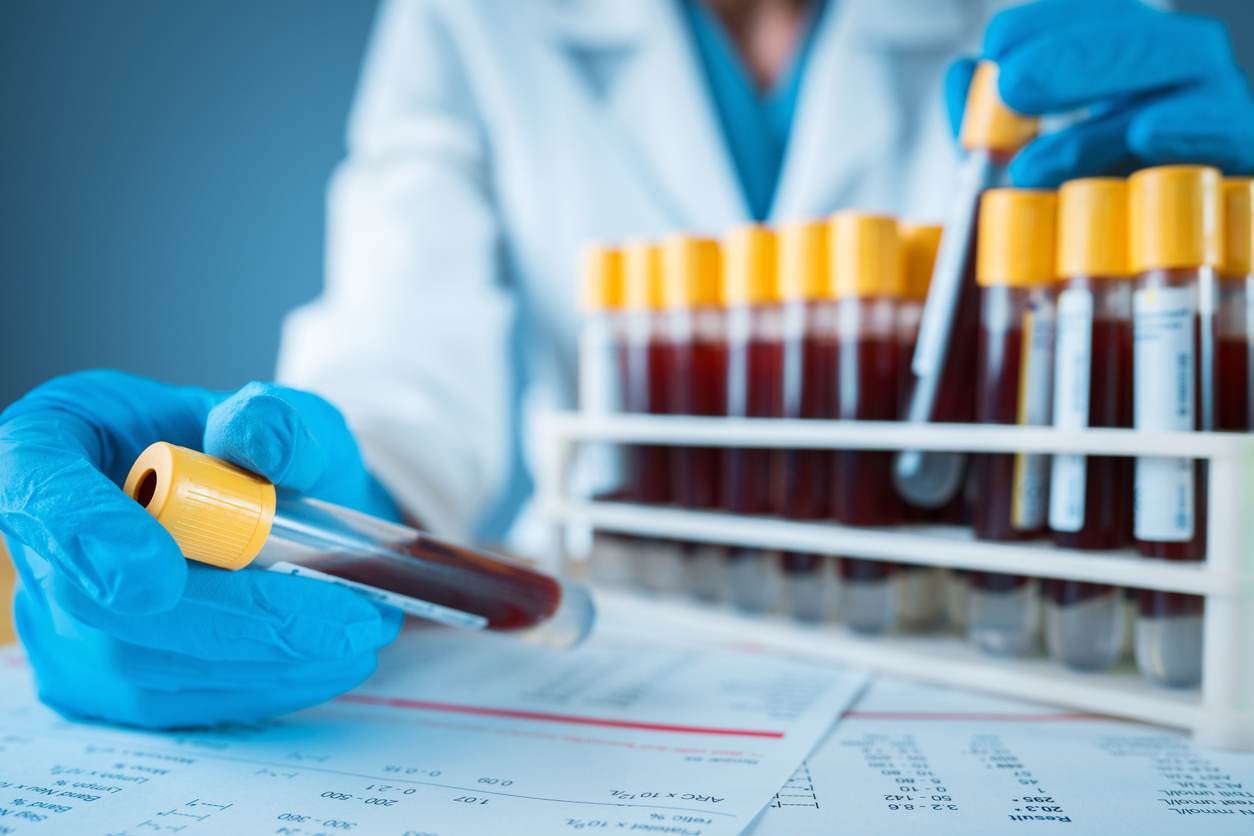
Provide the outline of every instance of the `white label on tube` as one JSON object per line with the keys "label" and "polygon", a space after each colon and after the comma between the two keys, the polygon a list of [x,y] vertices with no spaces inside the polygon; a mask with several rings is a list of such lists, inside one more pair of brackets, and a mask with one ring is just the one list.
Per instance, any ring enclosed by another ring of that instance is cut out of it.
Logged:
{"label": "white label on tube", "polygon": [[[1059,297],[1056,338],[1053,425],[1063,429],[1082,429],[1088,427],[1093,313],[1093,295],[1086,287],[1063,290]],[[1060,454],[1053,456],[1049,513],[1049,527],[1057,531],[1076,532],[1083,527],[1086,496],[1086,456],[1074,454]]]}
{"label": "white label on tube", "polygon": [[[1134,331],[1134,425],[1137,430],[1158,431],[1191,431],[1195,429],[1195,361],[1194,322],[1197,311],[1196,298],[1191,288],[1151,288],[1136,290],[1133,299]],[[1192,539],[1194,532],[1193,504],[1194,482],[1193,460],[1186,458],[1139,457],[1137,461],[1134,493],[1135,535],[1140,541],[1185,542]]]}
{"label": "white label on tube", "polygon": [[270,566],[268,570],[330,583],[359,592],[376,601],[398,608],[407,614],[450,626],[482,631],[488,624],[487,618],[382,590],[372,586],[347,580],[284,561],[279,561]]}
{"label": "white label on tube", "polygon": [[[1051,417],[1052,373],[1055,323],[1052,303],[1029,303],[1029,308],[1024,312],[1020,384],[1017,424],[1047,427]],[[1048,455],[1018,453],[1015,457],[1011,520],[1012,526],[1018,530],[1033,530],[1043,526],[1046,519],[1048,495],[1049,459]]]}

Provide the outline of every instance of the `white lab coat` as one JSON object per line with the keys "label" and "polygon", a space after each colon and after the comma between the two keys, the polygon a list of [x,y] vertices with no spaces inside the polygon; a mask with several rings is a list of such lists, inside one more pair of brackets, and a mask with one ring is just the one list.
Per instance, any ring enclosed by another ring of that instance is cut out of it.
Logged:
{"label": "white lab coat", "polygon": [[[511,326],[519,323],[527,356],[525,410],[573,403],[577,329],[577,254],[581,243],[685,231],[716,235],[748,218],[748,209],[677,0],[390,0],[381,12],[349,129],[349,155],[330,185],[326,288],[319,299],[291,313],[284,328],[278,376],[284,383],[318,392],[343,410],[370,467],[406,510],[436,532],[463,537],[505,483],[511,452]],[[976,52],[985,23],[1000,0],[830,0],[814,36],[770,220],[815,218],[848,206],[931,220],[942,218],[956,159],[941,93],[944,70],[956,55]]]}

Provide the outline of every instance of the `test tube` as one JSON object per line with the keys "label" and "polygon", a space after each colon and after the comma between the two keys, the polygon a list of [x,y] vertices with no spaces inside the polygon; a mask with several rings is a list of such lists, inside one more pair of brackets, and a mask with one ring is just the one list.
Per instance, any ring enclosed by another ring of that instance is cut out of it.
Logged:
{"label": "test tube", "polygon": [[[834,419],[837,345],[837,313],[830,280],[827,224],[823,222],[798,222],[782,225],[778,231],[779,279],[783,298],[784,332],[782,411],[784,418]],[[826,449],[782,450],[778,480],[780,494],[776,503],[782,515],[791,519],[807,520],[828,518],[831,507],[830,492],[832,453]],[[786,610],[794,617],[806,621],[821,621],[828,609],[829,558],[822,554],[786,552],[781,556]]]}
{"label": "test tube", "polygon": [[[1037,132],[1038,120],[1011,111],[1001,100],[997,90],[998,66],[983,60],[977,67],[970,86],[959,139],[966,156],[954,184],[954,198],[937,257],[911,368],[915,380],[905,420],[920,422],[971,422],[974,418],[976,353],[979,324],[979,291],[974,278],[979,198],[986,189],[1008,183],[1007,168],[1012,158]],[[960,493],[966,478],[966,455],[958,453],[930,451],[903,451],[896,459],[894,475],[899,492],[908,503],[923,508],[940,508]]]}
{"label": "test tube", "polygon": [[[622,313],[623,293],[622,254],[620,250],[599,244],[590,244],[584,248],[581,260],[581,307],[584,315],[578,343],[578,408],[584,415],[601,415],[622,412],[624,384],[623,378],[624,326]],[[610,499],[622,497],[625,477],[622,449],[616,445],[603,442],[587,442],[579,449],[572,475],[572,492],[579,497]],[[588,556],[591,576],[599,581],[612,584],[626,581],[629,573],[630,538],[610,532],[594,532],[590,526],[573,524],[568,527],[567,547],[571,554]]]}
{"label": "test tube", "polygon": [[[1131,279],[1127,261],[1127,182],[1117,178],[1090,178],[1066,182],[1059,192],[1057,271],[1062,284],[1058,299],[1053,422],[1058,428],[1132,427],[1131,383],[1132,362]],[[1056,546],[1085,550],[1108,550],[1123,547],[1131,505],[1131,461],[1128,457],[1057,455],[1053,456],[1048,520]],[[1076,670],[1104,670],[1118,659],[1122,643],[1124,590],[1109,585],[1054,579],[1046,581],[1046,637],[1050,655]]]}
{"label": "test tube", "polygon": [[[1221,174],[1214,168],[1178,164],[1142,170],[1129,179],[1129,227],[1131,267],[1137,278],[1133,298],[1134,358],[1134,428],[1151,431],[1185,431],[1215,429],[1214,400],[1216,269],[1223,259],[1224,206]],[[1135,536],[1142,556],[1172,560],[1197,561],[1205,559],[1207,506],[1205,462],[1177,457],[1139,457],[1135,465]],[[1200,682],[1204,597],[1140,589],[1135,658],[1144,677],[1168,687],[1189,687]]]}
{"label": "test tube", "polygon": [[[661,247],[648,241],[635,240],[627,243],[623,251],[625,324],[626,328],[625,375],[625,410],[632,413],[671,414],[668,354],[668,325],[663,303]],[[632,503],[665,504],[671,502],[670,465],[673,448],[657,445],[633,445],[626,448],[627,497]],[[681,567],[678,543],[654,538],[634,538],[635,552],[631,560],[632,577],[636,585],[656,591],[668,591],[678,584]]]}
{"label": "test tube", "polygon": [[[662,292],[669,335],[663,355],[671,390],[669,396],[673,414],[722,417],[726,409],[726,377],[727,355],[725,318],[719,299],[720,251],[714,240],[675,235],[663,241]],[[671,449],[670,478],[672,500],[681,507],[695,509],[718,508],[722,450],[709,447],[677,447]],[[723,595],[723,548],[711,544],[681,543],[685,573],[684,588],[697,597],[713,601]]]}
{"label": "test tube", "polygon": [[[841,210],[830,221],[831,271],[838,309],[837,418],[848,420],[897,420],[900,379],[899,350],[896,331],[897,303],[901,293],[900,247],[896,220],[888,217]],[[875,450],[840,450],[835,452],[833,468],[833,517],[842,524],[856,526],[892,525],[901,521],[901,505],[892,483],[892,452]],[[885,633],[895,625],[897,606],[893,563],[842,557],[839,618],[854,631],[871,634]]]}
{"label": "test tube", "polygon": [[[982,289],[976,397],[977,422],[996,424],[1045,425],[1050,424],[1055,314],[1055,237],[1057,200],[1053,191],[1008,189],[986,191],[981,206],[977,279]],[[974,457],[975,495],[973,526],[977,539],[1015,542],[1044,535],[1048,502],[1048,455],[1022,454],[979,454]],[[969,583],[967,636],[971,643],[994,655],[1022,655],[1035,647],[1039,610],[1034,578],[973,570]]]}
{"label": "test tube", "polygon": [[[902,293],[897,308],[897,333],[900,373],[899,406],[907,405],[915,379],[909,368],[909,362],[914,353],[924,306],[942,233],[941,226],[901,223],[899,227],[901,249]],[[946,618],[946,588],[948,571],[944,568],[900,563],[897,578],[898,604],[898,626],[905,631],[924,632],[939,628]],[[946,505],[931,510],[903,504],[904,521],[915,523],[960,523],[964,497],[959,492]]]}
{"label": "test tube", "polygon": [[[732,230],[725,239],[723,253],[722,296],[728,310],[727,416],[734,418],[779,418],[782,410],[783,315],[777,268],[776,240],[773,233],[760,225],[743,225]],[[723,452],[721,501],[724,509],[737,514],[767,514],[775,512],[771,483],[773,450],[760,448],[725,448]],[[732,599],[737,606],[749,612],[769,609],[774,599],[772,553],[762,549],[733,547],[728,552]]]}
{"label": "test tube", "polygon": [[264,478],[202,453],[159,441],[139,455],[125,482],[124,491],[147,509],[172,535],[187,558],[233,571],[248,566],[328,582],[349,588],[412,615],[452,626],[503,633],[538,645],[560,648],[574,646],[588,634],[595,618],[591,598],[580,584],[555,578],[495,555],[451,543],[410,528],[276,488]]}
{"label": "test tube", "polygon": [[1245,432],[1250,430],[1251,375],[1248,304],[1251,298],[1248,286],[1254,278],[1254,261],[1251,257],[1251,242],[1254,217],[1251,206],[1254,195],[1254,177],[1231,177],[1223,181],[1225,211],[1224,260],[1219,272],[1219,296],[1216,317],[1217,357],[1217,429]]}

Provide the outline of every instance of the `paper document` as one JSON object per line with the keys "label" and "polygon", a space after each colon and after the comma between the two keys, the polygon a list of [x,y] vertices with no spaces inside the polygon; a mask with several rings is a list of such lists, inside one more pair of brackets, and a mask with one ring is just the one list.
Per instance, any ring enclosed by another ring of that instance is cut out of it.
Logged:
{"label": "paper document", "polygon": [[573,652],[552,652],[504,640],[435,628],[409,632],[383,654],[379,673],[358,690],[318,707],[254,726],[190,733],[148,733],[65,721],[36,701],[19,654],[0,658],[0,835],[146,836],[150,834],[328,836],[353,833],[387,836],[540,835],[600,831],[733,836],[746,828],[866,683],[862,673],[755,654],[658,649],[624,638],[598,636]]}
{"label": "paper document", "polygon": [[894,680],[878,679],[827,739],[783,787],[751,834],[755,836],[792,836],[809,833],[838,833],[842,836],[894,833],[958,836],[1036,833],[1113,834],[1218,834],[1254,832],[1254,755],[1195,749],[1184,734],[1160,728]]}

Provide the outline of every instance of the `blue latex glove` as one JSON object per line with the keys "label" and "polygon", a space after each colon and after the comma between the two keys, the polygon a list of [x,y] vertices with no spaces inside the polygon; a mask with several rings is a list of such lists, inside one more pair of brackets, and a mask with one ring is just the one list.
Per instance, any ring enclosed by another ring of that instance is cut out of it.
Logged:
{"label": "blue latex glove", "polygon": [[[1059,113],[1087,106],[1090,117],[1057,133],[1038,138],[1023,149],[1009,167],[1014,184],[1025,187],[1057,187],[1062,181],[1118,168],[1185,162],[1211,164],[1230,174],[1254,173],[1254,100],[1246,76],[1235,63],[1226,28],[1219,20],[1200,16],[1156,11],[1135,0],[1043,0],[997,14],[984,35],[983,56],[1000,64],[999,90],[1006,104],[1024,114]],[[965,58],[951,66],[944,84],[950,116],[956,133],[975,61]]]}
{"label": "blue latex glove", "polygon": [[37,388],[0,415],[0,530],[6,535],[20,578],[16,604],[17,627],[36,673],[41,699],[64,715],[158,728],[253,721],[321,702],[358,684],[374,670],[376,651],[396,638],[401,613],[329,584],[254,570],[227,571],[184,560],[171,535],[119,488],[139,452],[159,440],[204,451],[260,473],[281,486],[387,518],[398,518],[396,505],[363,468],[357,448],[340,414],[322,398],[256,382],[230,396],[190,387],[175,387],[119,372],[93,371],[57,378]]}

